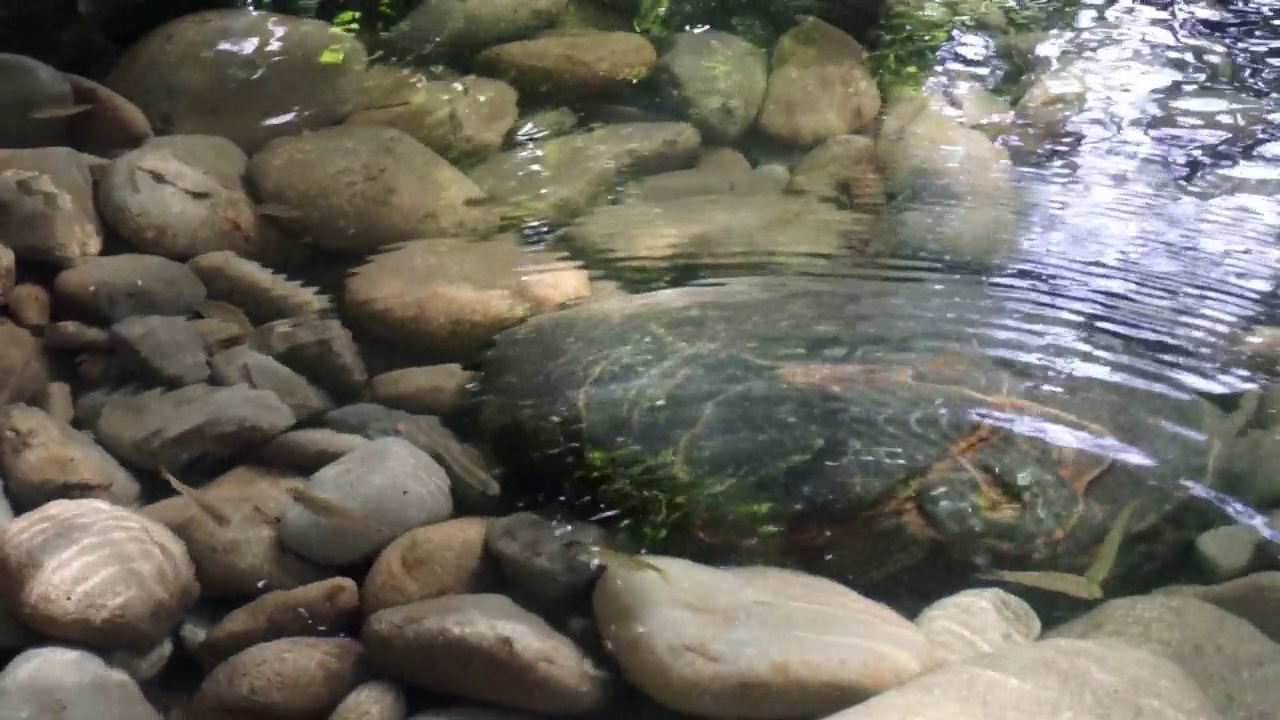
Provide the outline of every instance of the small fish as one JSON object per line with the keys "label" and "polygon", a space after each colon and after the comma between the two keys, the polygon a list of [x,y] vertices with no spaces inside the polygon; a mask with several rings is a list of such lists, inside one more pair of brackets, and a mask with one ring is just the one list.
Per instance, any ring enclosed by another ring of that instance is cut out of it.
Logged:
{"label": "small fish", "polygon": [[365,529],[380,534],[387,532],[384,528],[360,515],[354,511],[326,498],[320,496],[304,488],[295,486],[288,489],[288,494],[301,506],[311,513],[323,519],[332,520]]}
{"label": "small fish", "polygon": [[303,213],[293,208],[281,204],[271,203],[264,203],[256,206],[256,212],[260,215],[268,216],[286,219],[302,218]]}
{"label": "small fish", "polygon": [[570,547],[575,550],[578,557],[594,566],[603,566],[607,569],[611,565],[617,565],[637,570],[645,570],[655,572],[665,579],[667,578],[667,572],[662,568],[638,555],[631,555],[604,547],[596,545],[588,545],[574,542]]}
{"label": "small fish", "polygon": [[236,326],[242,331],[250,348],[262,352],[266,352],[264,348],[265,344],[257,328],[244,312],[240,308],[225,302],[213,300],[207,300],[199,305],[196,311],[205,318],[225,322]]}
{"label": "small fish", "polygon": [[1136,503],[1129,503],[1120,510],[1113,525],[1109,530],[1100,545],[1094,561],[1086,571],[1084,577],[1096,585],[1101,586],[1109,575],[1116,561],[1121,543],[1124,537],[1128,522],[1136,507]]}
{"label": "small fish", "polygon": [[1010,571],[998,570],[978,575],[984,579],[1005,582],[1060,593],[1087,600],[1097,600],[1103,597],[1102,585],[1113,569],[1130,518],[1137,504],[1131,503],[1121,509],[1100,545],[1094,560],[1084,575],[1047,571]]}
{"label": "small fish", "polygon": [[1082,599],[1093,600],[1101,599],[1103,595],[1102,587],[1083,576],[1067,573],[1043,571],[1008,571],[998,570],[992,572],[980,574],[981,578],[995,581],[1011,583],[1064,594]]}
{"label": "small fish", "polygon": [[49,106],[35,110],[29,115],[33,119],[53,119],[69,117],[92,109],[95,106],[91,104],[71,104],[73,105],[53,106]]}
{"label": "small fish", "polygon": [[212,502],[200,492],[180,481],[163,467],[159,467],[158,472],[179,494],[186,498],[217,525],[224,527],[230,524],[231,519],[219,506]]}

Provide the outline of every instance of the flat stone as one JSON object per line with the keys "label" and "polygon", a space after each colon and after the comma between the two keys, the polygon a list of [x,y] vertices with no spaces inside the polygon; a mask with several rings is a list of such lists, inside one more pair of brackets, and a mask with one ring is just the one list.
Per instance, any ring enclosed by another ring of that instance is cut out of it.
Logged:
{"label": "flat stone", "polygon": [[309,475],[371,441],[367,438],[354,434],[341,432],[326,428],[303,428],[283,433],[263,446],[258,453],[258,457],[267,464],[289,468]]}
{"label": "flat stone", "polygon": [[296,422],[292,411],[271,392],[251,389],[247,386],[219,387],[198,384],[167,392],[150,392],[139,395],[113,398],[105,403],[93,426],[97,436],[104,446],[119,458],[136,467],[153,468],[160,466],[175,470],[198,458],[219,459],[250,449],[285,431]]}
{"label": "flat stone", "polygon": [[368,372],[359,350],[349,330],[336,318],[296,317],[269,323],[258,328],[258,336],[265,351],[281,362],[305,376],[340,402],[353,402],[364,398],[367,394]]}
{"label": "flat stone", "polygon": [[286,637],[335,635],[348,629],[360,609],[359,591],[355,582],[346,577],[336,577],[286,590],[271,591],[235,609],[210,628],[198,648],[198,657],[210,667],[231,656],[257,644]]}
{"label": "flat stone", "polygon": [[410,412],[431,415],[446,415],[458,411],[467,404],[471,396],[469,385],[480,376],[477,372],[463,369],[457,362],[437,365],[405,368],[380,374],[371,379],[372,400],[390,407]]}
{"label": "flat stone", "polygon": [[1262,718],[1271,716],[1280,704],[1280,646],[1251,624],[1211,604],[1192,598],[1173,595],[1155,595],[1120,598],[1108,601],[1087,614],[1047,632],[1045,638],[1107,639],[1119,641],[1172,661],[1190,676],[1224,718]]}
{"label": "flat stone", "polygon": [[112,333],[124,357],[145,379],[176,387],[205,382],[210,376],[209,360],[200,336],[184,318],[170,316],[135,316],[121,321],[112,326]]}
{"label": "flat stone", "polygon": [[59,274],[54,281],[55,301],[59,308],[85,319],[114,323],[135,315],[162,315],[185,316],[192,314],[206,298],[206,289],[197,275],[181,263],[158,256],[137,254],[120,254],[88,260]]}
{"label": "flat stone", "polygon": [[335,404],[329,394],[309,381],[305,376],[268,355],[255,351],[245,345],[239,345],[220,352],[210,360],[211,375],[216,383],[228,386],[243,384],[255,389],[272,392],[290,409],[299,421],[332,409]]}
{"label": "flat stone", "polygon": [[847,710],[828,716],[827,720],[1009,720],[1085,718],[1139,720],[1217,720],[1221,718],[1192,679],[1172,662],[1148,652],[1115,641],[1055,639],[1037,642],[996,653],[984,654],[935,670]]}
{"label": "flat stone", "polygon": [[610,699],[612,684],[609,677],[569,639],[552,629],[547,623],[500,594],[460,595],[423,601],[379,611],[366,620],[362,636],[371,666],[386,676],[429,690],[501,706],[551,715],[576,715],[603,709]]}
{"label": "flat stone", "polygon": [[1203,586],[1174,586],[1162,589],[1159,593],[1184,594],[1211,603],[1251,623],[1274,641],[1280,642],[1280,615],[1273,610],[1280,605],[1280,571],[1263,571],[1215,585]]}
{"label": "flat stone", "polygon": [[409,604],[421,600],[456,594],[486,592],[496,584],[496,573],[492,560],[485,551],[485,532],[492,519],[479,517],[463,517],[411,530],[403,534],[380,552],[365,578],[361,594],[363,612],[367,616],[386,608]]}
{"label": "flat stone", "polygon": [[246,718],[301,718],[324,717],[355,687],[364,680],[363,651],[360,642],[349,638],[324,638],[290,637],[257,644],[229,658],[209,673],[192,701],[193,706],[206,715]]}
{"label": "flat stone", "polygon": [[108,649],[124,648],[151,649],[173,630],[200,593],[194,567],[183,542],[162,524],[99,499],[55,500],[14,520],[5,530],[0,561],[0,575],[12,613],[30,627],[53,638]]}
{"label": "flat stone", "polygon": [[161,720],[162,716],[148,701],[135,680],[123,671],[112,667],[92,652],[65,647],[47,646],[26,650],[8,663],[0,674],[0,717],[52,720]]}
{"label": "flat stone", "polygon": [[996,652],[1035,641],[1041,633],[1041,622],[1033,609],[1023,600],[999,588],[967,590],[942,599],[929,606],[914,620],[932,644],[937,660],[942,663],[956,662],[980,654]]}
{"label": "flat stone", "polygon": [[830,580],[782,569],[759,566],[719,569],[672,557],[645,556],[644,563],[613,563],[594,590],[595,618],[604,641],[630,682],[669,709],[702,717],[759,720],[798,720],[841,710],[899,685],[931,668],[934,661],[928,638],[913,624],[888,608]]}
{"label": "flat stone", "polygon": [[295,503],[286,510],[281,521],[281,540],[293,551],[318,563],[339,567],[371,558],[404,532],[447,519],[454,513],[448,475],[429,455],[403,439],[385,438],[368,443],[315,473],[306,484],[307,490],[367,520],[367,524],[356,526],[337,518],[317,515],[305,506]]}
{"label": "flat stone", "polygon": [[569,612],[587,604],[591,588],[598,575],[596,568],[586,560],[584,550],[605,545],[607,540],[606,533],[600,527],[584,522],[568,523],[545,518],[530,512],[522,512],[494,520],[489,527],[485,539],[488,552],[496,561],[513,597],[535,610],[557,615]]}

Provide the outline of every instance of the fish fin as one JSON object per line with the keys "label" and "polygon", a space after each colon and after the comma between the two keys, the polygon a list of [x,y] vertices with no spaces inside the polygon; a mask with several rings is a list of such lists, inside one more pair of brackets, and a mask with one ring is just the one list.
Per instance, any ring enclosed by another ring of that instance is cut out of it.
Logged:
{"label": "fish fin", "polygon": [[1119,512],[1112,526],[1108,531],[1100,545],[1094,560],[1083,576],[1095,585],[1101,586],[1110,574],[1118,557],[1120,546],[1124,538],[1128,523],[1132,514],[1136,508],[1137,502],[1126,504]]}

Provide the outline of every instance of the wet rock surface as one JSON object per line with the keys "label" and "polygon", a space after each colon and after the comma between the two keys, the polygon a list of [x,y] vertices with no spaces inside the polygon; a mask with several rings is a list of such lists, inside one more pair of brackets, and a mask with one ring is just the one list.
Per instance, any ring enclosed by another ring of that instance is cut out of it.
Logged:
{"label": "wet rock surface", "polygon": [[[665,28],[580,0],[422,0],[395,18],[319,19],[231,8],[189,13],[181,6],[94,72],[0,53],[0,545],[0,718],[402,720],[406,718],[693,717],[751,720],[1088,717],[1261,718],[1274,716],[1278,586],[1271,541],[1261,527],[1228,526],[1200,534],[1192,547],[1199,579],[1221,583],[1072,605],[1083,615],[1065,624],[1042,609],[1042,593],[979,587],[897,610],[835,581],[780,567],[705,564],[670,556],[632,555],[611,508],[565,507],[559,475],[545,494],[510,459],[544,447],[573,448],[575,429],[526,449],[523,438],[477,433],[477,412],[493,399],[485,375],[495,337],[544,316],[609,297],[624,308],[636,287],[759,273],[862,273],[889,253],[994,267],[1015,255],[1016,162],[1073,142],[1074,124],[1097,90],[1077,68],[1052,68],[1005,98],[980,82],[883,97],[885,65],[862,27],[805,17],[722,23],[697,3],[664,4]],[[617,348],[555,416],[596,392],[639,392],[623,418],[592,418],[624,437],[653,413],[687,412],[664,394],[685,388],[685,358],[739,372],[740,354],[698,355],[735,327],[720,327],[682,350],[681,359],[649,364],[643,347]],[[1233,472],[1273,441],[1267,403],[1242,431],[1252,444],[1218,460]],[[806,357],[863,362],[825,335],[837,317],[814,317]],[[754,431],[760,444],[786,439],[786,407]],[[867,332],[911,343],[917,330],[870,318]],[[1030,45],[1002,35],[1001,52],[1030,67]],[[1241,491],[1268,506],[1280,495],[1264,478]],[[680,501],[641,493],[657,512],[680,514]],[[744,534],[760,538],[778,529],[758,522]],[[732,502],[733,482],[714,501]]]}

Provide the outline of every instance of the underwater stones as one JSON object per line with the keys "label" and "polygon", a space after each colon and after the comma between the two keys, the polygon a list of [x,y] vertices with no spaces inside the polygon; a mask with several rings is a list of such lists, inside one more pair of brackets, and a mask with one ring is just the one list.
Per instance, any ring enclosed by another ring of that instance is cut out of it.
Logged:
{"label": "underwater stones", "polygon": [[756,124],[764,133],[781,142],[802,146],[813,145],[834,136],[852,133],[870,124],[879,113],[881,100],[876,81],[867,67],[867,53],[857,41],[839,29],[815,17],[807,17],[780,38],[773,50],[767,88]]}
{"label": "underwater stones", "polygon": [[768,79],[768,62],[766,52],[734,34],[715,30],[702,30],[698,32],[681,32],[674,35],[668,48],[660,58],[656,75],[665,102],[699,128],[706,139],[715,142],[730,142],[746,132],[753,124],[764,97]]}
{"label": "underwater stones", "polygon": [[191,704],[202,717],[279,718],[304,718],[325,717],[364,677],[363,650],[359,641],[349,638],[288,637],[257,644],[229,658],[212,670],[205,678]]}
{"label": "underwater stones", "polygon": [[468,171],[468,175],[487,196],[504,222],[520,223],[538,220],[570,220],[587,211],[608,194],[617,182],[630,176],[657,173],[689,167],[695,164],[701,145],[701,135],[692,124],[671,122],[630,122],[614,124],[539,141],[494,155]]}
{"label": "underwater stones", "polygon": [[444,360],[468,360],[499,332],[529,317],[589,294],[588,272],[554,254],[527,250],[507,235],[483,242],[457,238],[442,238],[409,242],[376,256],[347,277],[344,308],[356,327],[428,353],[434,358]]}
{"label": "underwater stones", "polygon": [[1040,619],[1035,612],[1024,600],[1000,589],[986,588],[966,590],[942,599],[925,608],[914,621],[928,638],[938,661],[943,664],[953,662],[984,653],[999,652],[1013,646],[1027,644],[1038,639],[1041,629]]}
{"label": "underwater stones", "polygon": [[1024,720],[1028,718],[1146,718],[1166,720],[1216,720],[1220,717],[1193,680],[1173,663],[1146,651],[1113,641],[1056,639],[1022,645],[1000,653],[985,654],[939,668],[865,702],[830,716],[825,720]]}
{"label": "underwater stones", "polygon": [[54,68],[33,58],[9,53],[0,53],[0,116],[0,148],[36,148],[60,146],[66,142],[67,117],[33,117],[41,111],[69,107],[75,102],[71,86],[66,76]]}
{"label": "underwater stones", "polygon": [[78,75],[66,74],[66,78],[72,87],[74,103],[88,106],[88,110],[71,116],[68,120],[67,134],[71,145],[84,152],[103,157],[111,157],[117,153],[135,148],[154,136],[150,122],[139,108],[127,99],[103,85]]}
{"label": "underwater stones", "polygon": [[144,146],[116,158],[108,167],[98,185],[98,206],[108,224],[139,250],[178,260],[186,260],[201,254],[221,250],[233,250],[242,254],[251,254],[256,246],[257,220],[252,202],[242,190],[227,187],[207,173],[183,163],[166,150]]}
{"label": "underwater stones", "polygon": [[476,68],[483,73],[508,81],[522,92],[566,98],[577,98],[621,89],[644,80],[652,71],[657,61],[656,50],[646,38],[636,33],[583,31],[569,34],[555,34],[494,46],[476,56],[474,60]]}
{"label": "underwater stones", "polygon": [[359,256],[397,242],[423,237],[481,234],[495,226],[490,212],[471,206],[483,196],[482,191],[468,178],[433,151],[398,129],[376,125],[348,124],[272,141],[251,159],[248,174],[262,201],[290,208],[289,216],[275,218],[283,228],[295,235],[309,238],[325,250]]}
{"label": "underwater stones", "polygon": [[0,715],[15,718],[40,718],[50,720],[161,720],[162,716],[150,703],[134,679],[124,671],[111,666],[96,654],[85,650],[58,646],[43,646],[28,649],[13,658],[0,673]]}
{"label": "underwater stones", "polygon": [[568,0],[426,0],[417,5],[388,35],[389,41],[406,52],[434,57],[446,57],[460,52],[479,49],[495,44],[530,36],[555,24],[564,14]]}
{"label": "underwater stones", "polygon": [[210,628],[196,651],[206,665],[212,666],[239,652],[258,644],[286,637],[334,634],[345,631],[360,611],[359,591],[354,581],[344,577],[335,577],[295,588],[268,592],[235,609]]}
{"label": "underwater stones", "polygon": [[215,387],[203,384],[194,384],[172,391],[153,391],[138,395],[112,398],[105,403],[94,424],[94,432],[105,447],[128,464],[143,468],[165,467],[175,471],[197,459],[221,459],[259,445],[291,427],[297,421],[291,410],[271,392],[251,389],[247,386]]}
{"label": "underwater stones", "polygon": [[456,594],[486,592],[495,584],[496,576],[493,560],[486,552],[485,533],[492,520],[484,517],[461,517],[408,531],[401,535],[380,552],[369,571],[361,589],[362,609],[365,617],[386,608],[409,604],[417,601]]}
{"label": "underwater stones", "polygon": [[211,357],[210,365],[213,378],[218,384],[229,386],[244,384],[258,390],[266,390],[275,394],[293,413],[297,419],[302,420],[334,408],[334,403],[328,394],[311,383],[307,378],[268,355],[257,352],[244,345],[238,345],[222,351]]}
{"label": "underwater stones", "polygon": [[44,262],[66,267],[86,258],[98,255],[102,249],[102,238],[90,199],[87,203],[77,197],[77,191],[87,179],[36,170],[11,167],[5,169],[0,164],[0,240],[19,258]]}
{"label": "underwater stones", "polygon": [[886,209],[886,220],[903,247],[937,257],[981,264],[997,262],[1013,251],[1017,239],[1015,231],[1013,169],[1008,154],[979,131],[965,126],[931,105],[926,97],[899,100],[889,107],[877,138],[877,156],[884,170],[885,189],[895,199]]}
{"label": "underwater stones", "polygon": [[186,14],[156,29],[128,48],[104,83],[137,105],[161,134],[209,134],[228,138],[250,154],[273,138],[325,127],[340,121],[352,108],[358,79],[366,68],[367,54],[362,44],[352,34],[338,33],[326,22],[273,13],[233,9]]}
{"label": "underwater stones", "polygon": [[348,124],[376,124],[398,129],[452,162],[469,162],[485,158],[500,149],[518,114],[517,93],[512,87],[501,81],[472,75],[453,80],[428,80],[423,74],[387,65],[379,65],[369,69],[371,80],[362,108],[347,118]]}
{"label": "underwater stones", "polygon": [[87,260],[60,273],[53,282],[54,298],[58,306],[83,319],[113,323],[137,315],[161,315],[188,316],[207,298],[206,289],[198,276],[183,264],[160,256],[127,253]]}
{"label": "underwater stones", "polygon": [[566,241],[585,252],[633,267],[663,266],[676,258],[696,258],[698,263],[712,267],[719,262],[763,261],[787,263],[812,263],[815,256],[827,262],[831,257],[872,255],[887,249],[887,240],[875,233],[876,223],[872,216],[840,209],[810,197],[791,195],[745,194],[718,194],[598,207],[566,230]]}
{"label": "underwater stones", "polygon": [[407,713],[406,697],[403,691],[396,683],[384,680],[371,680],[353,689],[330,715],[328,720],[405,720]]}
{"label": "underwater stones", "polygon": [[612,691],[611,677],[570,640],[505,596],[490,594],[471,594],[432,599],[379,611],[368,618],[361,633],[371,666],[384,675],[427,690],[547,715],[580,715],[605,708]]}
{"label": "underwater stones", "polygon": [[203,282],[211,299],[237,306],[254,322],[264,323],[288,318],[324,315],[332,309],[332,300],[317,290],[275,272],[258,262],[225,250],[202,254],[188,261],[187,265]]}
{"label": "underwater stones", "polygon": [[837,712],[922,674],[933,666],[932,650],[924,633],[890,609],[830,580],[778,568],[760,566],[719,569],[672,557],[644,556],[644,563],[612,563],[594,590],[595,618],[606,646],[619,663],[628,680],[669,709],[704,717],[761,720],[792,720]]}
{"label": "underwater stones", "polygon": [[265,324],[255,332],[262,349],[281,362],[300,373],[338,400],[348,402],[363,399],[367,393],[368,373],[358,347],[348,329],[336,318],[296,317]]}
{"label": "underwater stones", "polygon": [[[333,567],[340,567],[371,558],[405,531],[447,519],[454,513],[448,475],[428,454],[400,438],[384,438],[366,444],[316,472],[306,484],[306,491],[344,509],[342,518],[296,502],[285,510],[280,523],[281,540],[293,551],[315,562]],[[362,522],[351,522],[347,516],[359,518]]]}
{"label": "underwater stones", "polygon": [[49,381],[49,368],[39,341],[30,331],[7,322],[0,322],[0,406],[11,403],[33,401],[41,397]]}
{"label": "underwater stones", "polygon": [[194,568],[182,541],[164,526],[134,512],[97,499],[54,500],[14,520],[4,531],[0,565],[8,606],[26,625],[48,636],[93,647],[147,649],[157,644],[176,627],[183,612],[194,602],[199,593]]}
{"label": "underwater stones", "polygon": [[787,192],[802,193],[849,208],[875,210],[883,206],[886,200],[884,182],[877,164],[875,141],[863,135],[842,135],[829,138],[805,155],[794,168],[786,188]]}
{"label": "underwater stones", "polygon": [[127,507],[138,505],[141,491],[138,481],[88,435],[36,408],[15,402],[0,410],[0,465],[3,469],[4,487],[9,499],[22,511],[30,510],[58,498],[96,498]]}
{"label": "underwater stones", "polygon": [[125,360],[141,377],[166,385],[179,387],[208,380],[210,373],[209,360],[199,333],[183,318],[172,316],[133,316],[114,324],[111,329],[114,339]]}
{"label": "underwater stones", "polygon": [[370,381],[371,396],[374,401],[390,407],[416,413],[435,415],[447,415],[466,407],[470,399],[470,385],[480,376],[477,372],[463,369],[457,362],[437,365],[403,368],[387,372],[374,377]]}
{"label": "underwater stones", "polygon": [[332,574],[285,549],[279,539],[279,518],[292,502],[288,489],[303,484],[300,477],[275,473],[251,466],[240,466],[205,485],[198,491],[220,512],[217,519],[183,495],[175,495],[147,506],[141,510],[143,514],[164,524],[183,540],[195,566],[203,597],[213,598],[227,596],[252,597],[266,590],[290,589],[319,581]]}
{"label": "underwater stones", "polygon": [[576,610],[588,600],[591,587],[598,576],[598,568],[590,559],[592,550],[607,544],[607,534],[598,526],[585,522],[565,522],[545,518],[530,512],[521,512],[491,521],[485,536],[485,547],[494,559],[511,595],[531,608],[555,616]]}
{"label": "underwater stones", "polygon": [[167,152],[181,163],[201,171],[213,178],[229,190],[244,190],[243,178],[248,164],[248,156],[232,141],[220,136],[201,134],[174,134],[153,137],[144,144],[146,149]]}

